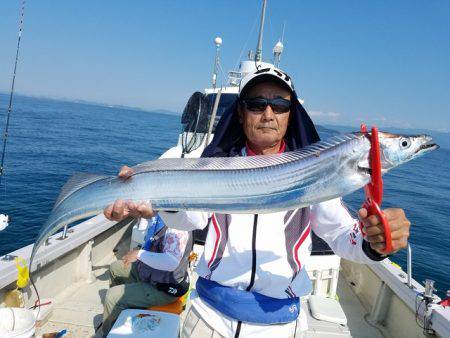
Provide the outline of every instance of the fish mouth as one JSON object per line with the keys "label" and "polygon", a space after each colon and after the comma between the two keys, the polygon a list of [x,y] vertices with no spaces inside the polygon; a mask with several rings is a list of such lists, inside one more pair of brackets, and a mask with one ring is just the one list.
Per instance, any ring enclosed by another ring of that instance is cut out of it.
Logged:
{"label": "fish mouth", "polygon": [[372,176],[372,169],[370,168],[359,166],[358,165],[358,170],[363,174],[370,176]]}
{"label": "fish mouth", "polygon": [[440,146],[432,141],[432,138],[429,136],[427,136],[426,135],[424,144],[421,145],[416,151],[416,153],[419,153],[432,151],[440,148]]}
{"label": "fish mouth", "polygon": [[429,150],[433,150],[438,149],[441,147],[438,144],[434,143],[426,143],[428,144],[421,145],[421,146],[418,151]]}

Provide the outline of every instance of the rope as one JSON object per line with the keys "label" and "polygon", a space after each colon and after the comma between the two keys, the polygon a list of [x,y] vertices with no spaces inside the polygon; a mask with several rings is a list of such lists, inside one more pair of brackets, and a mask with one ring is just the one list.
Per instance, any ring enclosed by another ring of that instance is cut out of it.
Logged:
{"label": "rope", "polygon": [[234,70],[237,71],[238,67],[243,55],[244,51],[247,46],[250,39],[255,29],[259,17],[260,16],[256,15],[250,32],[248,35],[247,39],[244,44],[242,48],[236,63]]}
{"label": "rope", "polygon": [[[203,99],[199,98],[199,109],[198,109],[195,121],[190,121],[188,126],[187,131],[182,134],[181,143],[182,149],[182,153],[181,157],[184,158],[186,154],[188,154],[196,149],[202,144],[203,140],[206,135],[204,133],[201,138],[199,142],[199,136],[197,131],[202,112],[203,106],[202,100]],[[189,139],[189,133],[192,128],[194,128],[192,132],[191,131],[192,135]],[[195,128],[194,126],[195,123]]]}

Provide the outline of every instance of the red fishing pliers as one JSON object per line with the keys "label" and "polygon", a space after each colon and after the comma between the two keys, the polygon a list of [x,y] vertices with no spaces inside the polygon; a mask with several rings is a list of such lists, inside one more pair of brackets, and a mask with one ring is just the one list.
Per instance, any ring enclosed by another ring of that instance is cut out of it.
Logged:
{"label": "red fishing pliers", "polygon": [[[365,134],[370,139],[371,145],[369,157],[371,172],[371,181],[364,187],[366,198],[362,206],[364,208],[368,211],[368,215],[377,215],[379,219],[380,219],[384,229],[385,243],[385,248],[383,251],[386,255],[393,251],[390,226],[385,215],[381,210],[382,199],[383,195],[383,183],[381,169],[381,160],[379,140],[377,127],[372,127],[370,135],[365,124],[361,124],[361,132]],[[362,222],[360,220],[360,230],[365,237],[365,235]]]}

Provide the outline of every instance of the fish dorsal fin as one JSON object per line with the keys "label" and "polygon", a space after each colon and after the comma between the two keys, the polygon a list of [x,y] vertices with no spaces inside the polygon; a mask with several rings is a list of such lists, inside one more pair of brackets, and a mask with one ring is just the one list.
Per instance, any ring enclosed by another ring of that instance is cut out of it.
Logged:
{"label": "fish dorsal fin", "polygon": [[145,162],[134,167],[135,174],[157,171],[194,170],[229,170],[252,169],[274,166],[283,164],[313,156],[318,156],[322,153],[350,140],[357,138],[358,134],[343,134],[332,137],[326,140],[315,143],[299,150],[280,154],[259,156],[244,157],[200,158],[166,158]]}
{"label": "fish dorsal fin", "polygon": [[284,163],[287,159],[287,156],[283,156],[282,160],[279,156],[266,155],[262,159],[262,156],[240,157],[190,158],[170,158],[160,159],[143,163],[134,167],[135,174],[158,171],[196,170],[230,170],[251,169],[275,165]]}
{"label": "fish dorsal fin", "polygon": [[102,179],[108,178],[108,176],[103,176],[94,174],[84,173],[77,173],[72,176],[69,179],[64,185],[61,190],[59,195],[55,203],[54,208],[55,208],[69,196],[78,190],[88,185],[98,181]]}

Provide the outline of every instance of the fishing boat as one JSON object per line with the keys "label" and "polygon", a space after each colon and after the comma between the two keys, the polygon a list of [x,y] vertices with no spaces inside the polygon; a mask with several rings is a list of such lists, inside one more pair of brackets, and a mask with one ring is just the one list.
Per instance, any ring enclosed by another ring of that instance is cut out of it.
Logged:
{"label": "fishing boat", "polygon": [[[374,265],[363,265],[339,258],[319,237],[313,237],[311,262],[307,270],[313,284],[313,292],[301,300],[302,310],[307,314],[308,330],[305,337],[416,337],[427,336],[450,337],[450,309],[434,292],[433,280],[427,280],[424,286],[412,278],[412,251],[408,247],[408,267],[406,272],[388,258]],[[118,223],[110,221],[100,214],[50,237],[36,255],[32,271],[35,288],[30,285],[23,288],[16,302],[16,306],[32,309],[36,319],[27,317],[19,312],[0,312],[2,317],[15,316],[15,333],[3,334],[8,337],[40,337],[48,333],[62,333],[74,337],[94,337],[100,335],[99,330],[102,320],[103,307],[102,303],[108,287],[108,268],[113,261],[119,259],[130,249],[142,245],[149,222],[145,220],[127,219]],[[281,38],[275,46],[273,63],[262,62],[262,39],[266,4],[265,0],[262,6],[260,28],[256,53],[249,53],[249,59],[241,61],[239,68],[230,72],[225,86],[217,84],[222,41],[218,36],[214,41],[216,52],[211,87],[193,94],[188,101],[181,117],[182,130],[175,146],[168,149],[161,157],[199,157],[205,147],[212,139],[217,122],[222,114],[237,97],[239,81],[244,76],[255,69],[255,63],[278,66],[283,48]],[[182,325],[189,301],[178,310],[160,309],[145,311],[159,316],[161,323],[144,334],[134,332],[129,323],[129,318],[144,310],[125,310],[110,333],[110,337],[177,337],[179,329]],[[29,261],[33,245],[28,245],[0,257],[0,300],[2,307],[14,302],[9,298],[19,279],[17,268],[23,268],[17,258]],[[206,232],[197,232],[195,238],[190,273],[195,281],[196,258],[201,256]],[[0,327],[0,334],[8,329],[3,323]],[[36,304],[37,297],[36,289],[39,293],[40,304]],[[195,293],[195,283],[193,283],[191,293]]]}

